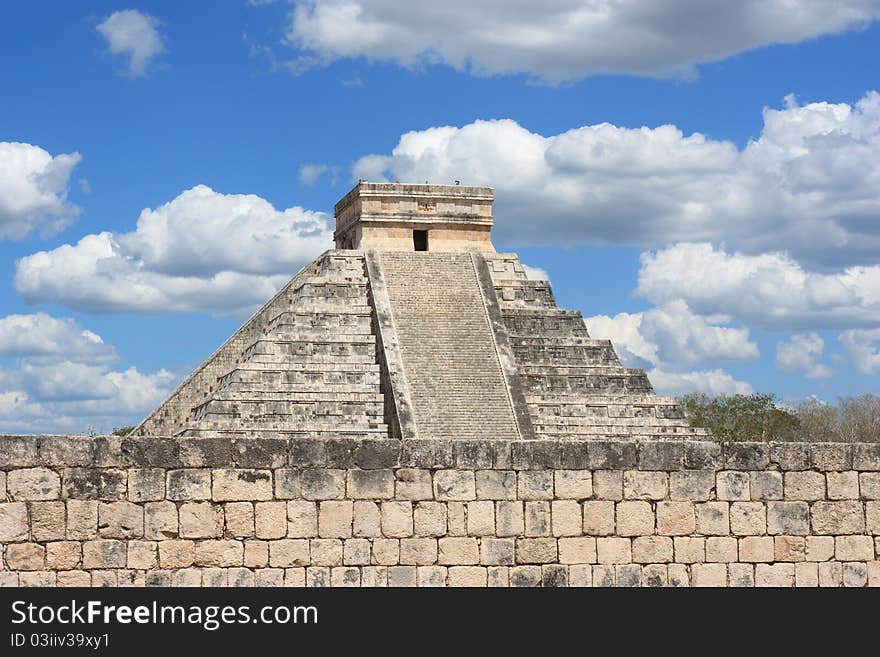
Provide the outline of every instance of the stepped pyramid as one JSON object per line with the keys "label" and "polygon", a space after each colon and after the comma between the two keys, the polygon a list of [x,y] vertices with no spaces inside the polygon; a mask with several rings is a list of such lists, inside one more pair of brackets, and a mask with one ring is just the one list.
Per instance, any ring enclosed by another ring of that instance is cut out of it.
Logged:
{"label": "stepped pyramid", "polygon": [[485,187],[360,182],[336,206],[335,250],[329,250],[300,271],[134,430],[140,435],[410,439],[563,439],[704,437],[706,430],[690,428],[674,399],[656,396],[644,370],[623,367],[610,341],[591,339],[580,312],[557,308],[549,282],[529,279],[515,253],[496,253],[491,241],[493,190]]}

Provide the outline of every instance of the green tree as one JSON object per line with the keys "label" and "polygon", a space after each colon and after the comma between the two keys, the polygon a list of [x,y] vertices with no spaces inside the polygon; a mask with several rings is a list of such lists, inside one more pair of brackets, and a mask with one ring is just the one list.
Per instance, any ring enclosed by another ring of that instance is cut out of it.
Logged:
{"label": "green tree", "polygon": [[799,420],[794,414],[778,406],[774,395],[764,394],[742,395],[743,394],[710,396],[702,393],[693,393],[679,397],[679,402],[691,426],[709,428],[715,439],[721,441],[781,441],[798,439]]}
{"label": "green tree", "polygon": [[123,426],[121,427],[116,427],[112,429],[112,435],[121,436],[126,436],[130,434],[135,428],[134,426]]}

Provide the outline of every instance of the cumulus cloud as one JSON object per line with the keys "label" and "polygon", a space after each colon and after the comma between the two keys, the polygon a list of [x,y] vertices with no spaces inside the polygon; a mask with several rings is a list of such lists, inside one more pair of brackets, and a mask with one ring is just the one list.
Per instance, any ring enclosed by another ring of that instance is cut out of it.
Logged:
{"label": "cumulus cloud", "polygon": [[329,174],[331,177],[331,185],[335,186],[338,180],[339,167],[330,165],[325,163],[308,163],[301,166],[299,170],[299,181],[306,186],[312,186],[316,184],[322,176]]}
{"label": "cumulus cloud", "polygon": [[824,351],[824,340],[815,332],[792,335],[788,340],[778,342],[776,348],[776,362],[782,369],[792,371],[802,371],[807,378],[823,378],[831,376],[832,372],[828,367],[818,362]]}
{"label": "cumulus cloud", "polygon": [[100,336],[79,326],[72,318],[56,318],[42,312],[32,314],[15,314],[0,318],[0,357],[58,358],[63,357],[75,363],[104,363],[116,360],[117,356],[115,349],[103,342]]}
{"label": "cumulus cloud", "polygon": [[156,18],[133,9],[128,9],[113,13],[95,27],[107,42],[109,52],[114,55],[119,55],[127,58],[127,74],[134,77],[145,75],[152,60],[165,50],[163,39],[158,30],[159,22]]}
{"label": "cumulus cloud", "polygon": [[830,268],[875,263],[880,247],[880,194],[880,93],[870,92],[854,105],[819,102],[800,106],[790,97],[782,110],[765,110],[762,134],[743,148],[696,133],[686,136],[673,125],[630,129],[605,123],[580,127],[550,137],[531,132],[509,119],[477,121],[462,127],[437,127],[405,133],[390,154],[368,154],[353,166],[353,178],[467,183],[493,186],[496,190],[496,237],[500,243],[563,244],[582,242],[634,245],[653,248],[677,241],[715,241],[750,254],[782,249],[809,267]]}
{"label": "cumulus cloud", "polygon": [[674,396],[693,392],[704,393],[709,395],[736,394],[750,395],[755,391],[749,383],[736,379],[726,371],[719,369],[704,371],[678,372],[669,372],[656,368],[648,372],[649,378],[658,394]]}
{"label": "cumulus cloud", "polygon": [[4,431],[29,433],[56,432],[82,433],[88,426],[107,432],[114,427],[132,423],[141,417],[169,394],[178,377],[165,369],[145,374],[133,367],[115,371],[111,366],[118,358],[115,348],[103,342],[100,336],[80,326],[71,318],[56,318],[41,312],[30,315],[12,315],[0,318],[0,354],[8,363],[0,367],[0,427]]}
{"label": "cumulus cloud", "polygon": [[12,142],[0,142],[0,238],[22,239],[32,231],[37,230],[47,235],[57,232],[70,224],[80,211],[78,207],[67,202],[71,172],[82,159],[79,153],[52,155],[41,147],[26,143]]}
{"label": "cumulus cloud", "polygon": [[332,247],[332,235],[326,215],[294,207],[278,211],[267,201],[255,195],[225,195],[201,185],[184,192],[165,205],[141,211],[135,230],[128,233],[103,232],[85,236],[77,244],[66,244],[52,250],[35,253],[16,262],[15,288],[31,303],[56,303],[87,312],[119,312],[152,313],[203,311],[218,314],[245,314],[266,300],[300,268],[324,250]]}
{"label": "cumulus cloud", "polygon": [[592,337],[610,339],[624,364],[631,367],[642,367],[648,369],[649,378],[660,394],[679,394],[686,392],[729,393],[751,391],[749,383],[737,380],[722,369],[686,371],[700,364],[708,362],[755,359],[760,355],[757,345],[749,339],[749,329],[712,325],[707,318],[696,315],[682,302],[678,301],[637,313],[620,313],[613,317],[598,315],[585,320]]}
{"label": "cumulus cloud", "polygon": [[874,329],[856,329],[845,331],[839,336],[840,342],[844,345],[857,372],[866,375],[880,374],[880,328]]}
{"label": "cumulus cloud", "polygon": [[541,3],[451,0],[441,3],[401,3],[388,0],[299,0],[290,16],[286,36],[289,43],[323,64],[340,58],[363,57],[371,60],[392,61],[409,68],[438,62],[480,75],[522,73],[551,82],[574,80],[596,73],[622,73],[651,76],[692,75],[696,63],[718,60],[735,53],[772,44],[791,44],[824,34],[833,34],[864,25],[880,15],[880,4],[874,0],[840,0],[832,4],[789,0],[746,0],[724,3],[695,3],[689,0],[586,2],[582,0],[546,0]]}
{"label": "cumulus cloud", "polygon": [[523,262],[523,267],[525,271],[527,278],[531,280],[545,280],[549,281],[549,275],[545,270],[541,268],[528,265]]}
{"label": "cumulus cloud", "polygon": [[730,253],[706,243],[679,243],[662,250],[642,254],[636,294],[659,304],[681,299],[697,313],[703,315],[722,314],[772,330],[791,330],[801,328],[844,328],[880,324],[880,266],[856,266],[831,274],[809,272],[791,258],[781,253],[754,255]]}

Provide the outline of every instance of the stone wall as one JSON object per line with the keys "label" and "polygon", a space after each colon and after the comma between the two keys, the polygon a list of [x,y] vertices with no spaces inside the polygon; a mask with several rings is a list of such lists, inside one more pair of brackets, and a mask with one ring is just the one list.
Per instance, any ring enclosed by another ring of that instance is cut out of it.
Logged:
{"label": "stone wall", "polygon": [[0,583],[7,585],[182,585],[402,586],[431,585],[509,586],[687,586],[880,586],[880,444],[724,444],[682,441],[482,441],[308,440],[208,438],[0,436]]}

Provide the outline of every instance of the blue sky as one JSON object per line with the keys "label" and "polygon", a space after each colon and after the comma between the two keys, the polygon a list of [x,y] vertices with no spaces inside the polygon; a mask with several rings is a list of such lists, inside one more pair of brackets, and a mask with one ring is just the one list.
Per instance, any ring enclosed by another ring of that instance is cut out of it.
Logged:
{"label": "blue sky", "polygon": [[237,2],[6,3],[0,15],[0,432],[105,431],[140,419],[297,269],[329,246],[333,205],[358,177],[487,184],[496,188],[496,245],[549,275],[560,306],[581,309],[594,336],[611,337],[628,365],[645,367],[659,392],[771,392],[791,402],[814,394],[827,400],[880,389],[880,79],[880,2],[842,2],[818,10],[810,3],[755,2],[721,3],[710,12],[691,2],[609,3],[604,13],[574,0],[541,3],[449,2],[440,7],[367,0]]}

